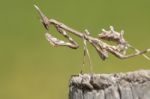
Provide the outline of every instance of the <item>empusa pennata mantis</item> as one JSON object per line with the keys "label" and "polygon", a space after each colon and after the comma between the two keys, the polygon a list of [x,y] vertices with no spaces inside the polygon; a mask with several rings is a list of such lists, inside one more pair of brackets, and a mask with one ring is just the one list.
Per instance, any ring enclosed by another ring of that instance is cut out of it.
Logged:
{"label": "empusa pennata mantis", "polygon": [[[110,26],[110,30],[106,31],[107,30],[102,29],[102,33],[99,34],[98,37],[95,37],[91,36],[89,31],[87,30],[84,31],[86,32],[81,32],[77,31],[58,21],[53,19],[48,19],[36,5],[34,5],[36,9],[39,14],[41,19],[40,20],[44,26],[47,31],[47,33],[45,33],[46,38],[49,42],[51,45],[56,46],[66,46],[73,49],[77,49],[79,47],[78,43],[71,38],[68,34],[67,32],[71,33],[83,39],[84,45],[84,53],[83,66],[85,63],[85,58],[86,54],[88,56],[91,68],[91,72],[92,70],[91,61],[90,57],[86,44],[86,42],[88,42],[95,48],[99,55],[102,60],[104,60],[108,58],[108,54],[109,52],[115,56],[121,59],[125,59],[140,55],[143,55],[146,59],[150,60],[150,58],[149,57],[145,55],[145,53],[150,52],[150,49],[145,49],[147,50],[140,51],[132,46],[125,40],[123,36],[124,32],[125,31],[117,32],[116,32],[112,26]],[[49,30],[50,28],[52,24],[56,29],[58,32],[58,33],[62,34],[65,38],[67,38],[69,42],[64,41],[57,38],[53,36],[49,33]],[[104,40],[113,41],[117,43],[117,45],[111,45],[101,40]],[[136,52],[132,54],[126,54],[128,48],[131,48]]]}

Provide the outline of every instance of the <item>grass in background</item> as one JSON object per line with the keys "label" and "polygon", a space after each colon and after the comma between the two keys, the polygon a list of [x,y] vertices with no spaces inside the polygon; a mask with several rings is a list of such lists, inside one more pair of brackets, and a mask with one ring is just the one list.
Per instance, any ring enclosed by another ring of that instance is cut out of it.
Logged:
{"label": "grass in background", "polygon": [[[0,46],[1,44],[0,53],[0,98],[3,99],[64,99],[68,98],[68,82],[70,75],[79,73],[82,65],[83,56],[82,40],[81,40],[74,36],[80,45],[80,49],[74,50],[65,47],[53,48],[45,39],[44,34],[45,30],[39,21],[38,16],[33,6],[35,4],[39,6],[42,10],[49,18],[53,18],[62,22],[80,31],[84,31],[84,29],[88,29],[92,34],[94,36],[101,32],[101,29],[104,28],[108,29],[110,25],[113,25],[118,32],[122,29],[125,31],[125,38],[133,45],[141,50],[150,47],[150,28],[149,30],[150,22],[150,13],[149,11],[150,7],[149,5],[150,1],[146,0],[127,0],[123,1],[117,0],[78,0],[43,0],[45,1],[37,0],[2,0],[0,3],[0,28]],[[94,68],[94,72],[99,73],[125,72],[140,69],[150,69],[150,62],[145,59],[141,56],[125,60],[120,60],[111,55],[108,60],[102,61],[97,54],[94,48],[93,49],[89,44],[89,48]],[[89,72],[89,68],[88,66],[84,68],[86,72]],[[61,37],[58,33],[54,32],[55,36]],[[147,55],[150,56],[149,52]]]}

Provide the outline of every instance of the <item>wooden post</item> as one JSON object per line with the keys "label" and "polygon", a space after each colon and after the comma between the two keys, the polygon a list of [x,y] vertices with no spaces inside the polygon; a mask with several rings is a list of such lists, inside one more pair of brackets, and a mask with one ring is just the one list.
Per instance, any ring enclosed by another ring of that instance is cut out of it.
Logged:
{"label": "wooden post", "polygon": [[93,75],[87,74],[81,74],[72,76],[70,80],[69,91],[69,99],[150,99],[150,70],[139,70],[141,71],[137,71],[125,73],[107,74],[91,74]]}

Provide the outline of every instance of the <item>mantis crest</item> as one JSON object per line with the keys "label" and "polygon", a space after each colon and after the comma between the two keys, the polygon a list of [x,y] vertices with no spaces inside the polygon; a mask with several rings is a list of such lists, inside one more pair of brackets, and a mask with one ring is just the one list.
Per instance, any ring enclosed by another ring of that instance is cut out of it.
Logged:
{"label": "mantis crest", "polygon": [[[135,48],[126,41],[124,37],[124,31],[119,32],[115,31],[113,27],[111,25],[109,30],[102,29],[102,31],[99,35],[98,33],[98,37],[93,37],[88,30],[86,30],[83,32],[81,32],[77,31],[58,21],[53,19],[48,19],[36,5],[34,5],[36,9],[40,16],[40,20],[41,22],[44,26],[47,31],[47,33],[45,33],[46,38],[49,42],[51,45],[56,46],[66,46],[70,48],[75,49],[79,48],[79,46],[77,42],[73,40],[73,38],[68,35],[68,32],[73,34],[83,39],[84,47],[84,53],[83,66],[85,63],[85,56],[87,55],[89,60],[90,66],[91,64],[91,62],[89,52],[86,45],[86,42],[89,42],[96,50],[101,59],[104,60],[108,58],[108,53],[110,53],[117,57],[117,58],[124,59],[130,58],[135,56],[142,55],[147,59],[150,60],[150,58],[149,57],[145,55],[145,53],[150,52],[150,49],[146,49],[142,51],[139,51],[139,50]],[[53,36],[50,32],[51,25],[53,25],[59,33],[63,35],[68,41],[69,42],[61,40]],[[128,54],[126,53],[129,48],[133,49],[136,52],[132,54]],[[103,40],[112,41],[116,43],[116,45],[111,45],[105,42]]]}

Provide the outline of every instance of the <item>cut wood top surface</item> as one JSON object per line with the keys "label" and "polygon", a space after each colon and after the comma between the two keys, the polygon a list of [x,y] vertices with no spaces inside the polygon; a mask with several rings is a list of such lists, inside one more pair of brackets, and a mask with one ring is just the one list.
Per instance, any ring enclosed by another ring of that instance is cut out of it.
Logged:
{"label": "cut wood top surface", "polygon": [[141,70],[132,72],[125,73],[121,73],[105,74],[85,74],[73,75],[70,80],[70,86],[74,86],[80,89],[84,89],[93,90],[93,89],[95,90],[104,89],[108,87],[113,85],[113,86],[117,85],[115,86],[122,85],[120,86],[125,86],[129,84],[142,84],[148,81],[149,83],[150,79],[150,70]]}

